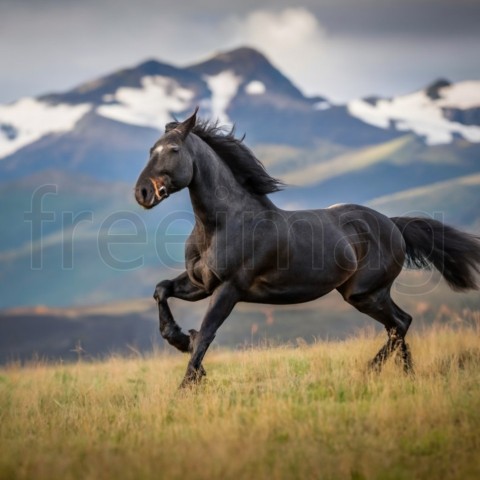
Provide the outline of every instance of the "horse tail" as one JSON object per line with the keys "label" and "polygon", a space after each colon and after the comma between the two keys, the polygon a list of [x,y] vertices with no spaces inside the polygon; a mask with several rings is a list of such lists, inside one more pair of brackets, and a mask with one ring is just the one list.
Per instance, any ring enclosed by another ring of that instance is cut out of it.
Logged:
{"label": "horse tail", "polygon": [[406,244],[406,261],[407,267],[420,268],[430,268],[432,264],[443,276],[453,290],[460,291],[479,288],[477,275],[480,271],[480,237],[475,235],[459,231],[438,221],[426,218],[404,217],[391,218],[402,234]]}

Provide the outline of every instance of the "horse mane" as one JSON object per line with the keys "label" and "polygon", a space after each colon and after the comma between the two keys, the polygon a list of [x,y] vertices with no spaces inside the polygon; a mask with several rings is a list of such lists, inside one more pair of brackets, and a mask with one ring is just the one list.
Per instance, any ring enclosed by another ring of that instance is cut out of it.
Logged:
{"label": "horse mane", "polygon": [[[241,138],[236,138],[234,125],[229,131],[226,127],[218,126],[218,122],[213,122],[199,120],[191,131],[210,146],[224,163],[229,167],[237,181],[247,190],[254,194],[263,195],[280,191],[284,185],[281,181],[269,175],[261,162],[243,142],[245,135]],[[179,122],[172,122],[166,125],[166,132],[176,127]]]}

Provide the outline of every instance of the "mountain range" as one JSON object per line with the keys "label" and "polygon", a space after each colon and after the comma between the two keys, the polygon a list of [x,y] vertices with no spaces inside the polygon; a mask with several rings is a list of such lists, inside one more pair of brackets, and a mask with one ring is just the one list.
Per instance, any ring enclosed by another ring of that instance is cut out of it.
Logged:
{"label": "mountain range", "polygon": [[[0,172],[3,179],[13,179],[45,169],[60,169],[109,180],[132,181],[144,161],[149,146],[173,117],[183,118],[199,104],[201,116],[225,124],[235,123],[239,132],[246,133],[249,145],[280,145],[315,151],[314,163],[354,149],[386,143],[408,135],[422,147],[441,145],[456,149],[480,142],[480,82],[471,81],[452,84],[440,79],[418,92],[389,99],[372,97],[352,101],[345,105],[334,105],[323,97],[307,97],[259,52],[248,47],[220,54],[206,61],[182,68],[151,60],[86,83],[64,93],[54,93],[34,98],[23,98],[11,104],[0,106]],[[296,172],[301,163],[293,162]]]}
{"label": "mountain range", "polygon": [[[261,53],[251,48],[238,48],[182,68],[153,60],[109,74],[62,93],[51,93],[34,98],[24,98],[0,108],[0,220],[4,226],[0,240],[0,307],[45,304],[52,306],[97,303],[150,294],[153,285],[163,276],[169,276],[181,269],[183,241],[193,222],[188,197],[183,191],[150,212],[144,212],[133,201],[132,188],[147,159],[148,150],[172,118],[183,119],[199,105],[201,117],[235,128],[271,172],[291,186],[271,198],[284,208],[324,207],[339,202],[367,203],[391,215],[418,213],[440,216],[444,221],[475,230],[480,227],[480,80],[451,83],[440,79],[415,92],[390,98],[369,97],[338,106],[323,96],[307,97]],[[55,185],[55,191],[42,198],[42,206],[54,216],[35,232],[29,219],[35,190],[46,184]],[[102,251],[102,239],[112,234],[144,234],[145,238],[133,245],[108,245],[114,253]],[[181,235],[181,239],[166,252],[161,246],[170,235]],[[178,214],[168,225],[161,222],[172,214]],[[139,265],[123,268],[135,259],[141,259]],[[36,260],[41,255],[41,268],[32,268]],[[117,259],[116,267],[104,257]]]}

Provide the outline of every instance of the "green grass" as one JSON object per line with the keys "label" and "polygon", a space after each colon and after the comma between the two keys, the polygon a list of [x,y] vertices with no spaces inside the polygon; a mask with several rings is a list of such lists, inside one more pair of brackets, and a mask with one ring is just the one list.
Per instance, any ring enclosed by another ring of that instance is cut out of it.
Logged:
{"label": "green grass", "polygon": [[411,336],[410,341],[416,365],[416,377],[406,377],[392,360],[380,375],[369,374],[364,367],[385,338],[368,334],[343,342],[328,342],[307,346],[261,349],[234,352],[214,351],[206,356],[207,382],[192,391],[177,391],[186,364],[186,357],[160,355],[150,358],[112,358],[103,363],[82,363],[50,366],[39,363],[22,368],[14,365],[0,371],[0,479],[146,479],[150,478],[237,479],[269,478],[330,479],[472,479],[480,477],[480,349],[478,325],[457,327],[439,326]]}

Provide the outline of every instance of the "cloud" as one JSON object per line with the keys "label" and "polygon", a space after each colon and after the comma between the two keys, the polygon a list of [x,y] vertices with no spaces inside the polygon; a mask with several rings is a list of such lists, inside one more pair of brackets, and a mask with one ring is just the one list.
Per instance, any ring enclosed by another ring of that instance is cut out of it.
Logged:
{"label": "cloud", "polygon": [[221,0],[168,2],[153,0],[81,0],[0,0],[0,65],[4,67],[0,76],[0,103],[12,101],[22,96],[64,90],[151,57],[176,65],[183,66],[206,59],[214,53],[248,44],[265,53],[274,64],[306,93],[325,95],[338,102],[355,97],[373,94],[391,95],[417,88],[441,75],[453,80],[479,78],[478,46],[480,35],[476,20],[480,11],[477,0],[457,0],[453,3],[436,0],[385,0],[389,8],[380,8],[376,0],[301,0],[302,7],[291,7],[291,0],[244,0],[235,4]]}
{"label": "cloud", "polygon": [[[256,47],[266,55],[299,86],[315,85],[318,74],[318,59],[324,43],[325,31],[314,14],[304,7],[283,9],[275,11],[259,8],[235,14],[228,12],[212,15],[198,15],[198,8],[186,13],[177,5],[165,13],[154,0],[139,0],[143,7],[120,0],[121,8],[113,8],[114,0],[104,0],[94,8],[91,0],[79,3],[67,1],[57,4],[52,0],[42,6],[30,4],[34,11],[21,5],[10,9],[4,9],[0,0],[0,64],[16,64],[5,77],[0,79],[0,101],[12,100],[20,96],[62,90],[124,66],[133,65],[151,56],[178,66],[201,60],[215,52],[245,45]],[[318,88],[306,89],[318,92]]]}
{"label": "cloud", "polygon": [[154,0],[139,0],[140,4],[119,0],[119,9],[113,0],[102,0],[97,7],[92,0],[81,2],[66,1],[57,4],[51,0],[26,5],[22,2],[8,10],[0,0],[0,65],[8,65],[0,77],[0,103],[12,101],[21,96],[43,94],[47,92],[64,90],[124,67],[132,66],[148,58],[154,58],[176,65],[188,64],[210,54],[228,39],[227,33],[218,29],[219,20],[208,16],[199,18],[194,10],[191,15],[185,15],[174,9],[164,12],[160,1],[155,5]]}
{"label": "cloud", "polygon": [[234,39],[236,43],[249,45],[258,49],[266,54],[282,71],[287,72],[292,79],[298,83],[307,84],[318,77],[319,63],[326,41],[326,32],[315,15],[306,9],[300,8],[287,8],[278,12],[263,10],[254,11],[242,18],[237,18],[229,20],[231,24]]}

